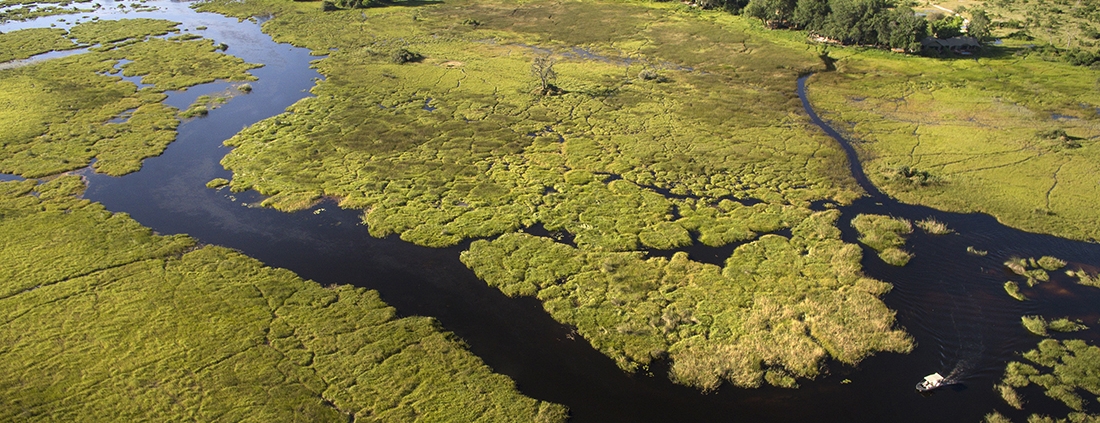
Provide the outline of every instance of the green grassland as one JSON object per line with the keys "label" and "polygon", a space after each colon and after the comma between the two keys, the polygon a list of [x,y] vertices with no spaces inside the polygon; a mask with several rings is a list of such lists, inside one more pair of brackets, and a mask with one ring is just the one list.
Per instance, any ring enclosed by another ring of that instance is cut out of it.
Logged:
{"label": "green grassland", "polygon": [[1100,118],[1097,114],[1100,98],[1096,86],[1099,74],[1088,68],[1043,59],[1037,55],[1015,55],[1012,47],[989,47],[983,57],[942,60],[855,49],[833,50],[838,72],[817,74],[809,82],[809,96],[821,115],[851,135],[870,179],[886,193],[902,201],[953,211],[989,213],[1008,226],[1081,240],[1100,239],[1100,211],[1092,205],[1100,195],[1100,184],[1095,176],[1100,170]]}
{"label": "green grassland", "polygon": [[[318,4],[275,0],[203,2],[199,9],[240,17],[273,13],[262,29],[274,38],[329,55],[315,65],[326,78],[285,114],[257,123],[226,142],[235,149],[221,161],[232,172],[231,190],[255,190],[270,197],[263,204],[283,210],[300,210],[327,196],[338,198],[342,207],[362,209],[372,236],[393,235],[422,246],[445,247],[473,238],[498,238],[474,242],[461,259],[489,284],[512,296],[536,296],[555,319],[576,326],[579,333],[626,370],[636,370],[659,358],[671,357],[673,380],[707,390],[728,382],[738,386],[797,386],[797,378],[815,378],[827,356],[850,365],[877,351],[907,352],[913,342],[894,326],[894,315],[878,298],[890,285],[862,276],[859,247],[840,242],[835,212],[815,213],[808,206],[815,199],[845,204],[862,194],[848,173],[843,151],[808,122],[795,92],[797,76],[825,68],[817,50],[793,38],[774,37],[739,17],[670,4],[625,2],[536,2],[460,1],[410,7],[401,6],[322,11]],[[695,262],[685,254],[648,259],[641,249],[677,249],[697,242],[714,247],[743,242],[724,267]],[[531,69],[536,56],[555,59],[557,94],[545,96]],[[535,224],[568,237],[574,244],[517,232]],[[773,233],[791,229],[791,238]]]}
{"label": "green grassland", "polygon": [[0,304],[0,371],[7,375],[0,387],[0,420],[69,421],[331,421],[410,422],[414,421],[539,422],[564,421],[565,408],[519,395],[510,379],[494,373],[429,317],[400,318],[371,291],[345,286],[325,288],[285,270],[271,268],[229,249],[200,245],[184,235],[158,236],[123,214],[111,214],[100,205],[72,197],[85,187],[77,176],[64,176],[37,186],[35,181],[0,183]]}
{"label": "green grassland", "polygon": [[[97,44],[90,52],[0,70],[0,127],[6,128],[0,135],[0,172],[39,177],[86,167],[94,160],[96,171],[112,175],[119,175],[139,170],[143,159],[159,155],[175,138],[178,121],[176,109],[163,105],[164,92],[222,79],[242,81],[255,79],[247,71],[258,66],[218,52],[211,40],[184,40],[144,39],[148,35],[161,35],[176,31],[176,23],[162,20],[137,19],[133,20],[89,22],[77,25],[66,35],[83,44]],[[13,57],[26,56],[58,47],[71,48],[73,43],[64,44],[61,32],[30,29],[3,34],[0,39],[13,45],[27,45],[36,40],[48,40],[50,44],[24,48]],[[141,76],[142,83],[154,85],[140,90],[132,83],[120,80],[118,68],[124,76]],[[130,117],[120,122],[109,121],[125,114]],[[123,58],[130,61],[119,66]]]}

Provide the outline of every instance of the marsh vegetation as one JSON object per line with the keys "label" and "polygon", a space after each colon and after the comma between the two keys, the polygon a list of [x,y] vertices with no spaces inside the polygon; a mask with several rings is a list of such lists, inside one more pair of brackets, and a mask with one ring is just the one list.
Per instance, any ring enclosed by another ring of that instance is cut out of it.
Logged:
{"label": "marsh vegetation", "polygon": [[860,214],[851,221],[851,226],[857,229],[860,234],[859,241],[878,252],[878,256],[886,263],[896,266],[905,266],[913,255],[902,249],[906,241],[906,236],[913,231],[911,222],[906,219],[882,215]]}
{"label": "marsh vegetation", "polygon": [[0,315],[1,371],[8,375],[0,393],[9,406],[0,408],[1,420],[180,420],[285,421],[298,420],[343,422],[364,417],[381,421],[477,421],[556,422],[565,420],[565,407],[520,396],[510,379],[494,373],[430,317],[397,317],[394,309],[382,302],[376,292],[348,286],[324,287],[222,247],[200,246],[186,235],[159,236],[122,214],[112,214],[98,204],[73,197],[85,188],[78,176],[63,176],[38,185],[34,180],[0,183],[0,261]]}
{"label": "marsh vegetation", "polygon": [[[1100,367],[1100,348],[1088,345],[1083,340],[1070,340],[1060,341],[1052,339],[1045,339],[1039,343],[1037,348],[1024,353],[1023,357],[1027,362],[1010,362],[1006,368],[1001,384],[997,388],[1006,402],[1013,408],[1024,410],[1026,403],[1019,391],[1032,386],[1037,387],[1046,396],[1060,402],[1071,410],[1067,415],[1068,421],[1094,421],[1098,416],[1082,412],[1100,393],[1100,377],[1095,370]],[[1049,417],[1033,415],[1027,421],[1055,421]]]}
{"label": "marsh vegetation", "polygon": [[[276,39],[329,54],[316,65],[326,78],[283,115],[258,123],[226,142],[235,148],[221,163],[233,172],[231,190],[255,190],[268,196],[263,205],[289,211],[307,208],[323,197],[339,197],[341,207],[362,209],[372,236],[394,235],[422,246],[445,247],[478,237],[461,259],[483,279],[510,296],[535,296],[556,320],[576,326],[578,333],[628,371],[642,369],[656,359],[670,358],[675,381],[710,391],[721,384],[795,386],[799,378],[816,378],[827,356],[850,365],[878,351],[909,352],[913,342],[894,326],[893,313],[878,299],[890,286],[861,275],[859,247],[840,242],[836,212],[812,212],[810,201],[827,199],[844,205],[860,195],[838,146],[816,130],[802,114],[794,89],[799,74],[823,67],[816,53],[795,42],[761,37],[750,23],[719,12],[706,14],[672,4],[574,2],[560,3],[452,2],[420,8],[376,8],[322,11],[310,4],[256,0],[204,3],[201,8],[240,17],[270,12],[275,17],[263,26]],[[667,258],[648,258],[643,249],[673,250],[695,244],[720,246],[740,244],[723,267],[698,262],[682,252]],[[424,56],[417,62],[395,63],[388,52],[400,47]],[[521,233],[535,224],[572,242]],[[693,50],[676,47],[687,36],[699,47]]]}
{"label": "marsh vegetation", "polygon": [[[92,45],[88,52],[0,70],[0,126],[6,129],[0,133],[0,172],[32,177],[40,177],[85,167],[94,161],[96,171],[112,175],[122,175],[140,169],[142,160],[160,154],[175,138],[178,121],[175,109],[162,104],[167,90],[177,90],[218,79],[253,80],[247,71],[257,66],[216,51],[212,41],[203,39],[175,40],[148,37],[176,32],[177,23],[152,18],[114,21],[95,21],[78,24],[67,33],[62,30],[25,29],[0,35],[0,43],[19,46],[31,46],[45,38],[48,42],[37,47],[22,47],[9,54],[13,58],[21,58],[53,49]],[[141,82],[152,86],[139,89],[133,83],[119,79],[119,75],[141,78]],[[127,116],[123,121],[113,121],[121,115]]]}

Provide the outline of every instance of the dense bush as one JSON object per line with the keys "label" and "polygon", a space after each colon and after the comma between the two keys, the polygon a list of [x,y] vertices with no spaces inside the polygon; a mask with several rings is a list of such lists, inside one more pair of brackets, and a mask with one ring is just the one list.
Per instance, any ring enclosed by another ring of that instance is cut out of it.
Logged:
{"label": "dense bush", "polygon": [[920,41],[928,35],[928,21],[914,14],[911,9],[897,7],[889,0],[753,0],[745,7],[744,14],[759,19],[768,27],[804,29],[826,38],[833,39],[845,44],[869,45],[913,51],[920,50]]}

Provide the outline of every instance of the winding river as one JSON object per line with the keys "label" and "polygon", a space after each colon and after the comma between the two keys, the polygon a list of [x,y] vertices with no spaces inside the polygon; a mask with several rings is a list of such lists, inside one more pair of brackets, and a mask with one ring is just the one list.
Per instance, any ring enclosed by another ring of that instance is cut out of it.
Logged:
{"label": "winding river", "polygon": [[[865,250],[864,272],[896,286],[883,300],[898,313],[898,321],[917,341],[918,347],[909,355],[883,354],[866,359],[856,369],[830,362],[829,374],[794,390],[767,387],[750,390],[725,387],[708,395],[667,381],[664,364],[654,365],[650,374],[626,374],[567,327],[552,320],[535,299],[510,299],[478,279],[457,258],[467,244],[445,249],[421,248],[394,238],[371,238],[355,211],[343,210],[328,202],[298,213],[285,213],[253,206],[262,198],[251,192],[237,194],[205,188],[206,181],[230,175],[217,163],[228,151],[221,143],[244,127],[279,113],[305,95],[320,75],[310,68],[310,52],[271,41],[255,23],[191,11],[184,2],[149,2],[160,10],[126,15],[114,10],[115,2],[103,1],[103,11],[84,15],[113,19],[140,16],[183,21],[183,28],[230,46],[228,53],[266,66],[251,72],[259,78],[250,94],[237,96],[205,117],[181,124],[178,139],[160,157],[148,159],[140,172],[118,178],[83,171],[90,183],[85,197],[105,204],[111,211],[124,212],[160,233],[186,233],[205,243],[235,248],[272,266],[287,268],[324,285],[349,284],[374,289],[402,314],[431,316],[460,337],[497,372],[510,376],[525,395],[568,405],[576,422],[707,422],[758,421],[892,422],[937,420],[975,422],[995,407],[1019,422],[1024,416],[1004,406],[992,387],[1008,362],[1040,341],[1020,326],[1020,315],[1080,318],[1090,325],[1097,324],[1100,290],[1078,286],[1062,278],[1039,286],[1032,301],[1016,302],[1001,289],[1009,275],[1001,264],[1007,257],[1053,255],[1090,270],[1100,263],[1100,246],[1009,229],[987,215],[949,213],[898,203],[879,193],[864,175],[851,144],[816,115],[806,95],[807,76],[798,80],[798,93],[812,121],[836,139],[847,151],[854,176],[871,195],[843,208],[842,223],[861,213],[889,214],[914,220],[934,216],[959,232],[938,238],[914,232],[907,247],[916,257],[904,268],[885,265],[869,250]],[[917,395],[912,385],[930,372],[955,373],[963,385],[927,396]],[[214,83],[171,94],[168,103],[183,108],[199,95],[227,89],[227,83]],[[1064,415],[1066,408],[1036,399],[1027,411]],[[24,23],[0,25],[0,31],[57,23],[57,16]],[[1096,344],[1096,329],[1072,334]],[[968,245],[989,252],[985,258],[966,254]],[[855,243],[855,231],[842,224],[844,240]],[[705,248],[687,248],[692,256],[708,254]]]}

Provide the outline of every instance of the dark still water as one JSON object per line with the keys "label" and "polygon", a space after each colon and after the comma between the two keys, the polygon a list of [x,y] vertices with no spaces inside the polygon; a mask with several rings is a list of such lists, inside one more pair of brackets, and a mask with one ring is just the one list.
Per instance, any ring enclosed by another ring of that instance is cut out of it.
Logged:
{"label": "dark still water", "polygon": [[[1001,264],[1007,257],[1053,255],[1072,262],[1070,267],[1100,265],[1100,246],[1022,232],[1004,227],[988,216],[952,214],[900,204],[876,195],[843,209],[845,223],[858,213],[890,214],[917,220],[933,215],[959,232],[938,238],[915,232],[907,248],[917,256],[903,269],[885,265],[868,249],[863,262],[866,273],[896,286],[883,300],[898,313],[899,323],[916,339],[918,346],[910,355],[884,354],[867,359],[857,369],[830,363],[828,375],[794,390],[767,387],[754,390],[723,388],[707,395],[669,382],[661,365],[654,366],[651,374],[626,374],[566,327],[550,319],[535,299],[510,299],[478,279],[457,260],[465,245],[447,249],[421,248],[394,238],[370,238],[356,211],[341,210],[330,202],[310,210],[291,214],[251,206],[262,198],[254,193],[237,194],[204,188],[212,178],[231,176],[217,163],[228,151],[221,142],[244,127],[279,113],[305,95],[319,75],[308,67],[313,57],[304,50],[274,43],[254,24],[191,11],[175,3],[149,3],[167,9],[137,16],[162,17],[185,22],[184,27],[208,26],[201,34],[230,45],[229,53],[267,65],[251,72],[259,78],[250,94],[237,96],[205,117],[181,124],[178,138],[161,157],[147,160],[142,171],[118,179],[86,172],[90,186],[85,197],[130,216],[161,233],[187,233],[205,243],[233,247],[272,266],[287,268],[322,284],[349,284],[374,289],[403,315],[430,315],[461,338],[497,372],[511,376],[525,395],[568,405],[576,422],[671,422],[796,421],[862,422],[950,421],[975,422],[995,408],[1022,422],[1021,414],[1011,414],[992,389],[1006,363],[1041,340],[1024,330],[1018,321],[1023,314],[1080,318],[1095,327],[1100,290],[1076,286],[1059,272],[1051,282],[1025,292],[1034,300],[1020,303],[1003,293],[1002,283],[1011,278]],[[923,397],[912,388],[925,374],[954,372],[964,385]],[[1064,415],[1068,409],[1028,390],[1028,411]],[[172,95],[171,102],[185,105],[200,93],[225,89],[228,85],[216,83]],[[989,252],[984,258],[966,254],[968,245]],[[855,242],[854,230],[842,224],[846,241]],[[1096,341],[1095,329],[1072,335]],[[714,252],[699,248],[686,251],[700,256]]]}

